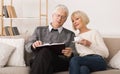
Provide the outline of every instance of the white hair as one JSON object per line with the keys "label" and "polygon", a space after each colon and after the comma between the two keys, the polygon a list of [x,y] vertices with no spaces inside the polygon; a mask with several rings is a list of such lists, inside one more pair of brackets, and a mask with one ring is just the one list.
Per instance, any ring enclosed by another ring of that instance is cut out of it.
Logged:
{"label": "white hair", "polygon": [[69,12],[67,7],[64,5],[60,4],[56,6],[52,13],[54,14],[58,9],[62,9],[65,10],[65,11],[68,17]]}

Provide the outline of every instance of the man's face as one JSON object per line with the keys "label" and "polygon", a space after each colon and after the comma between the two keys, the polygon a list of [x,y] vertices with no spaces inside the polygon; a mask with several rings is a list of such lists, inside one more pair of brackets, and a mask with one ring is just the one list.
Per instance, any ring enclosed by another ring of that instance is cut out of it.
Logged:
{"label": "man's face", "polygon": [[52,16],[53,22],[52,20],[52,25],[54,28],[58,28],[62,26],[66,20],[67,19],[67,15],[66,11],[62,9],[57,9],[59,10],[56,10],[55,14],[54,12]]}

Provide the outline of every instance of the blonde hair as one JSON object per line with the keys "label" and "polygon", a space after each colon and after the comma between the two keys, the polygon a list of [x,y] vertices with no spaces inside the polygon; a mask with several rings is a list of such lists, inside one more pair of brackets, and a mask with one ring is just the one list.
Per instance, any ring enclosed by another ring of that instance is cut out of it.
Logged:
{"label": "blonde hair", "polygon": [[65,10],[65,11],[68,17],[69,13],[69,11],[67,7],[64,5],[60,4],[56,6],[52,13],[54,14],[58,9],[62,9]]}
{"label": "blonde hair", "polygon": [[[86,13],[82,12],[84,11],[76,10],[78,11],[74,11],[71,16],[71,21],[74,16],[75,18],[75,14],[76,15],[81,18],[84,25],[87,25],[89,23],[89,19]],[[74,26],[72,27],[76,30],[74,27]]]}

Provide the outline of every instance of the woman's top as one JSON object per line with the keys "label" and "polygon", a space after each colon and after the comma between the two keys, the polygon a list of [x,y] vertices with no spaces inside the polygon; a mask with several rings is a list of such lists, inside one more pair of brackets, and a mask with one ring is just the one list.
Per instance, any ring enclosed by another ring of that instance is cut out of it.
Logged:
{"label": "woman's top", "polygon": [[83,33],[77,35],[77,37],[79,37],[83,39],[85,39],[91,42],[91,45],[89,47],[79,44],[76,43],[76,47],[77,51],[79,54],[79,56],[84,56],[92,54],[96,54],[102,56],[103,58],[107,58],[109,55],[108,49],[105,44],[103,39],[99,32],[95,30],[90,30],[90,31]]}

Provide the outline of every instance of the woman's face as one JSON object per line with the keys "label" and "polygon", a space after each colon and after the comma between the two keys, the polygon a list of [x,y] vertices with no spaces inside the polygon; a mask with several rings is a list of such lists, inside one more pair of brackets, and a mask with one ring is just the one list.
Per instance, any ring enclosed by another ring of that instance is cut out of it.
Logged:
{"label": "woman's face", "polygon": [[72,18],[72,23],[74,28],[77,29],[81,29],[85,26],[82,21],[81,17],[77,16],[79,15],[74,15]]}

